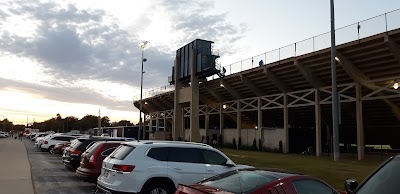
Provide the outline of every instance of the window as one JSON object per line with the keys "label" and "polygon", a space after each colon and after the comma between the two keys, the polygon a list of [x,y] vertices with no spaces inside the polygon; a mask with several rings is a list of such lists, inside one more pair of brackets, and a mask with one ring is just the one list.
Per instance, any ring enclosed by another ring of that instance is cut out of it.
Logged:
{"label": "window", "polygon": [[400,193],[400,185],[398,182],[400,179],[400,158],[396,157],[389,162],[380,169],[365,182],[355,193],[356,194],[378,193],[391,194],[396,194]]}
{"label": "window", "polygon": [[201,152],[206,164],[210,164],[219,165],[223,164],[227,162],[227,159],[220,154],[214,151],[210,150],[202,149]]}
{"label": "window", "polygon": [[117,147],[113,147],[108,149],[107,149],[100,154],[103,156],[107,156],[111,154]]}
{"label": "window", "polygon": [[168,157],[168,149],[170,148],[151,148],[148,152],[147,156],[154,159],[161,161],[167,161]]}
{"label": "window", "polygon": [[200,150],[195,148],[170,148],[169,156],[168,157],[168,161],[176,162],[191,163],[203,163],[203,161],[200,156]]}
{"label": "window", "polygon": [[129,153],[135,149],[135,147],[126,145],[122,145],[120,146],[113,151],[110,157],[111,158],[116,158],[114,159],[124,160],[129,154]]}
{"label": "window", "polygon": [[315,180],[307,179],[302,179],[304,180],[299,180],[293,181],[293,184],[296,190],[299,194],[312,194],[316,193],[321,194],[334,194],[335,192],[329,187],[321,182]]}

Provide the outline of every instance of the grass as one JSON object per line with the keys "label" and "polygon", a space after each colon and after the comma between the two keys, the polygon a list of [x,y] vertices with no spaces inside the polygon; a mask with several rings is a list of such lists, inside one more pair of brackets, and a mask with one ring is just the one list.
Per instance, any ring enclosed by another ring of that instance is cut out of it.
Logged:
{"label": "grass", "polygon": [[323,180],[337,189],[344,190],[343,187],[344,181],[349,178],[355,178],[359,183],[380,164],[389,157],[388,155],[384,156],[378,155],[366,155],[366,159],[361,161],[357,160],[356,154],[354,160],[351,154],[349,155],[341,154],[340,161],[334,162],[332,158],[327,156],[320,157],[308,156],[297,154],[287,154],[263,152],[258,151],[240,150],[222,148],[221,150],[237,164],[244,164],[259,167],[275,168],[288,170],[317,177]]}

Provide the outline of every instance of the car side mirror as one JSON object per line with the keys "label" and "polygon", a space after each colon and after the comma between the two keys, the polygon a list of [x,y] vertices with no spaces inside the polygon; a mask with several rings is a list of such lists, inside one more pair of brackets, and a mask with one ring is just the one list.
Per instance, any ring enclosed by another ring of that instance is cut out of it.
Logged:
{"label": "car side mirror", "polygon": [[345,191],[349,194],[350,194],[357,188],[358,184],[358,182],[354,179],[348,179],[346,180],[345,181],[345,185],[344,183]]}
{"label": "car side mirror", "polygon": [[229,160],[222,165],[230,167],[235,167],[236,165],[231,161]]}

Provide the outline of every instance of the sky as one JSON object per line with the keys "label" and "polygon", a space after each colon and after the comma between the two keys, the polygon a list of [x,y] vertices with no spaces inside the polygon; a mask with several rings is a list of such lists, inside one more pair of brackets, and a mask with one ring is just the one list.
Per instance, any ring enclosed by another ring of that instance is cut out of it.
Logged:
{"label": "sky", "polygon": [[[62,117],[73,116],[81,118],[87,114],[98,115],[100,108],[101,116],[108,116],[111,121],[128,120],[137,124],[140,112],[133,106],[133,97],[140,95],[140,82],[141,50],[138,44],[143,41],[150,41],[149,45],[144,52],[145,57],[143,90],[145,92],[168,85],[168,77],[171,73],[175,51],[186,44],[198,38],[213,41],[215,49],[219,51],[220,58],[218,62],[223,66],[330,31],[330,0],[305,0],[301,1],[287,0],[253,0],[249,1],[229,0],[100,0],[93,1],[85,0],[48,0],[44,1],[32,0],[0,0],[0,119],[7,118],[15,124],[23,124],[47,120],[59,113]],[[400,8],[400,1],[396,0],[375,1],[371,0],[335,0],[335,26],[338,28]]]}

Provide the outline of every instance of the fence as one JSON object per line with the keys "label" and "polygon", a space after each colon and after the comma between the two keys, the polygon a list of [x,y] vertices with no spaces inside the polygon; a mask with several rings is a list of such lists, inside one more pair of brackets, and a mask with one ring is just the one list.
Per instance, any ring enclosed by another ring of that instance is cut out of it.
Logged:
{"label": "fence", "polygon": [[[226,66],[222,66],[221,70],[224,69],[224,75],[229,75],[257,67],[262,59],[263,64],[268,64],[309,53],[328,48],[331,46],[331,37],[330,31],[283,47],[277,49],[254,56],[234,63]],[[371,36],[377,34],[400,28],[400,8],[353,24],[352,24],[339,28],[335,30],[336,45],[339,45]],[[152,90],[148,91],[144,94],[145,98],[161,94],[159,89],[155,89],[155,91]],[[218,79],[219,75],[213,75],[206,79],[209,80]],[[174,90],[174,88],[170,89],[165,89],[165,93]],[[139,99],[141,98],[134,98],[134,101]]]}

